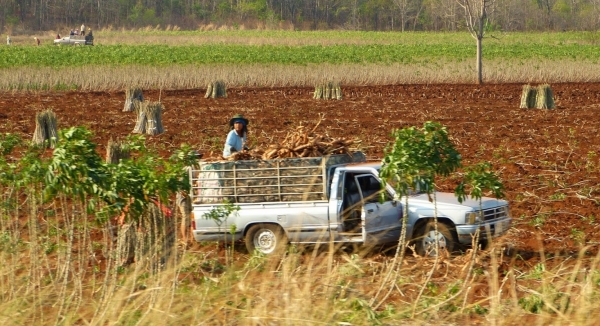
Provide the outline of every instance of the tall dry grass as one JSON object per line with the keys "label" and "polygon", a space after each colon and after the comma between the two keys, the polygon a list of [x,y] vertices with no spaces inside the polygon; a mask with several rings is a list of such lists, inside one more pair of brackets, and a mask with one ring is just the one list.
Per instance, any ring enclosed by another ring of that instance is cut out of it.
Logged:
{"label": "tall dry grass", "polygon": [[[237,248],[224,248],[208,242],[185,247],[176,239],[178,235],[145,225],[141,227],[117,227],[108,221],[95,221],[81,205],[63,197],[49,203],[42,203],[41,188],[36,186],[25,189],[3,185],[1,194],[4,204],[0,212],[0,257],[4,263],[0,267],[0,321],[7,324],[48,325],[55,324],[128,325],[183,324],[232,325],[399,325],[483,323],[493,325],[514,325],[526,320],[533,325],[594,325],[600,315],[596,302],[599,297],[600,274],[597,270],[600,256],[588,256],[584,247],[578,256],[562,257],[541,251],[529,254],[539,256],[539,264],[527,267],[522,264],[522,253],[514,253],[506,243],[498,242],[475,256],[469,251],[463,255],[442,257],[436,265],[434,259],[414,256],[409,249],[404,264],[395,272],[391,255],[377,249],[350,251],[330,246],[300,248],[292,247],[282,256],[268,257],[248,254]],[[124,234],[136,234],[134,251],[124,256]],[[153,214],[164,221],[167,228],[176,226],[176,219],[166,219],[157,209]]]}
{"label": "tall dry grass", "polygon": [[[13,68],[0,70],[0,91],[45,89],[66,90],[74,89],[94,91],[109,90],[120,90],[134,86],[138,86],[147,89],[190,89],[205,88],[208,83],[215,80],[224,80],[229,87],[272,87],[276,86],[311,87],[326,80],[337,80],[344,85],[379,85],[402,84],[451,83],[476,83],[476,74],[474,61],[467,60],[460,62],[449,62],[441,61],[424,64],[395,64],[391,65],[359,64],[350,64],[336,65],[329,64],[296,66],[292,65],[221,65],[152,67],[142,66],[108,67],[102,66],[76,67],[58,70],[54,68],[38,67]],[[485,83],[548,83],[571,82],[600,82],[600,63],[569,61],[554,62],[550,61],[542,62],[538,60],[516,62],[501,60],[501,61],[484,61],[483,79]]]}

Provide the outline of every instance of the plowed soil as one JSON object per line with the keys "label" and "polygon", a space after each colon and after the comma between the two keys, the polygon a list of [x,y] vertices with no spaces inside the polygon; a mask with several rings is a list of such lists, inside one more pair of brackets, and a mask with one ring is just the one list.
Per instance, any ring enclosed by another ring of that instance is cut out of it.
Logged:
{"label": "plowed soil", "polygon": [[[238,112],[250,119],[250,147],[259,148],[281,141],[286,134],[300,124],[312,126],[324,115],[317,132],[337,138],[344,137],[359,140],[358,148],[364,151],[370,159],[381,159],[391,129],[422,125],[426,121],[436,121],[446,126],[466,165],[486,161],[491,162],[504,182],[513,220],[513,227],[503,240],[522,253],[550,252],[571,255],[587,244],[589,253],[595,253],[600,240],[600,162],[599,113],[600,107],[600,84],[551,84],[557,109],[519,109],[522,84],[480,85],[408,85],[343,87],[343,100],[314,100],[310,88],[242,88],[228,89],[228,98],[204,99],[205,90],[144,90],[146,100],[161,101],[165,108],[161,117],[166,133],[156,136],[147,136],[147,144],[166,156],[183,143],[192,145],[207,157],[220,155],[227,131],[229,118]],[[57,115],[59,128],[85,126],[92,130],[99,150],[103,155],[109,138],[122,139],[134,130],[136,118],[133,112],[123,112],[125,92],[85,92],[5,93],[0,96],[0,132],[17,133],[30,140],[35,129],[35,113],[51,107]],[[455,178],[439,181],[439,190],[452,191],[456,183]]]}

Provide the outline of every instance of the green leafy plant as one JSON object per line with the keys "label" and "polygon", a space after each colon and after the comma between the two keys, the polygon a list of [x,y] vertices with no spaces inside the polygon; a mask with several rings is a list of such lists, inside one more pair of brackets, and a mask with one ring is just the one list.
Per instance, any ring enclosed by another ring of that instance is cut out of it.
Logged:
{"label": "green leafy plant", "polygon": [[544,275],[546,271],[546,267],[543,263],[539,263],[534,266],[534,267],[529,273],[522,276],[526,279],[539,280],[541,280]]}
{"label": "green leafy plant", "polygon": [[[161,159],[154,153],[148,151],[144,145],[145,138],[140,136],[131,136],[123,143],[125,148],[132,153],[133,158],[121,160],[118,164],[105,163],[96,151],[96,145],[91,141],[92,133],[80,126],[59,131],[60,137],[46,170],[38,166],[37,170],[45,171],[45,199],[49,200],[60,194],[75,198],[85,205],[89,213],[95,213],[100,220],[118,212],[124,212],[126,217],[137,219],[154,199],[166,202],[168,197],[178,191],[189,191],[189,177],[184,168],[195,163],[194,153],[185,144],[167,160]],[[98,201],[107,204],[97,210]]]}
{"label": "green leafy plant", "polygon": [[[404,196],[403,216],[401,234],[390,272],[395,269],[396,263],[401,265],[404,257],[404,249],[406,245],[406,226],[408,218],[408,196],[411,192],[424,191],[431,197],[435,189],[435,179],[437,175],[446,176],[455,171],[461,164],[461,156],[450,140],[446,128],[439,123],[428,121],[419,129],[412,127],[392,131],[393,142],[386,147],[381,169],[379,174],[382,179],[382,185],[391,184],[399,196]],[[435,232],[438,232],[437,223],[437,204],[434,211]],[[435,247],[436,253],[440,253],[437,241]],[[389,273],[383,283],[386,283],[390,275]]]}
{"label": "green leafy plant", "polygon": [[549,199],[552,200],[557,201],[561,201],[565,199],[567,195],[561,192],[555,192],[554,194],[550,195]]}
{"label": "green leafy plant", "polygon": [[548,216],[549,215],[541,213],[534,216],[534,218],[530,220],[529,225],[536,227],[539,227],[543,226]]}
{"label": "green leafy plant", "polygon": [[585,232],[576,228],[572,228],[571,231],[570,237],[576,244],[581,245],[585,244]]}
{"label": "green leafy plant", "polygon": [[504,198],[504,187],[501,181],[495,173],[491,170],[492,168],[491,164],[487,162],[482,162],[472,166],[467,167],[464,176],[464,180],[459,183],[455,190],[455,194],[459,202],[463,202],[468,197],[469,197],[479,200],[481,210],[481,200],[486,190],[490,190],[496,198]]}
{"label": "green leafy plant", "polygon": [[[217,206],[209,211],[203,214],[202,217],[209,220],[212,220],[220,227],[232,213],[239,211],[240,207],[229,201],[225,201],[222,205]],[[231,229],[235,232],[235,226]]]}
{"label": "green leafy plant", "polygon": [[[482,223],[484,218],[483,214],[482,199],[486,190],[491,191],[496,198],[504,198],[504,187],[500,179],[492,170],[491,164],[487,162],[483,162],[475,165],[467,167],[466,170],[463,181],[460,182],[455,189],[455,194],[457,197],[458,201],[462,203],[468,196],[479,201],[478,225]],[[477,228],[473,241],[476,247],[475,250],[476,251],[480,236],[479,232],[480,228]]]}

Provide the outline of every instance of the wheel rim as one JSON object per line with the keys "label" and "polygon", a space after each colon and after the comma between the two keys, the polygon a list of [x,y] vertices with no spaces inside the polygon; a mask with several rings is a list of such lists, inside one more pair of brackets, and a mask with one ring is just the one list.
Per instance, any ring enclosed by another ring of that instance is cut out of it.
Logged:
{"label": "wheel rim", "polygon": [[271,230],[265,229],[260,229],[255,235],[253,239],[255,249],[265,254],[271,253],[275,250],[277,242],[276,236]]}
{"label": "wheel rim", "polygon": [[441,232],[437,232],[437,237],[434,229],[425,234],[422,241],[424,250],[426,255],[435,256],[437,255],[435,245],[436,239],[439,246],[440,253],[441,252],[447,249],[447,242],[445,236]]}

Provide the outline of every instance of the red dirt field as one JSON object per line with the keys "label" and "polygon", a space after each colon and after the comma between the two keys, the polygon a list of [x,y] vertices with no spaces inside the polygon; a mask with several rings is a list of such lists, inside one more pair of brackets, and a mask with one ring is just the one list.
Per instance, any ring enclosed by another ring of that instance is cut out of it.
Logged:
{"label": "red dirt field", "polygon": [[[250,146],[256,148],[276,143],[299,124],[314,126],[323,113],[324,119],[316,132],[336,138],[343,137],[360,140],[358,147],[371,159],[381,159],[391,129],[422,125],[426,120],[436,121],[446,126],[466,165],[487,161],[491,162],[504,182],[513,218],[513,227],[502,241],[510,244],[526,258],[526,252],[532,257],[541,250],[562,255],[574,255],[586,244],[590,254],[595,253],[600,242],[600,163],[599,112],[600,108],[600,84],[551,84],[557,106],[555,110],[519,109],[522,84],[480,85],[408,85],[343,87],[344,100],[314,100],[310,88],[229,88],[227,98],[204,99],[205,90],[145,90],[145,100],[161,100],[165,108],[162,117],[165,134],[147,137],[147,144],[166,156],[183,143],[192,145],[207,157],[219,155],[228,129],[227,122],[235,113],[241,113],[250,119]],[[3,93],[0,97],[0,133],[17,133],[30,140],[35,128],[35,113],[51,107],[57,115],[58,127],[85,126],[92,130],[99,150],[103,155],[109,138],[121,139],[132,132],[137,118],[132,112],[122,112],[126,93],[122,92],[81,92]],[[439,190],[452,191],[456,180],[440,180]]]}

